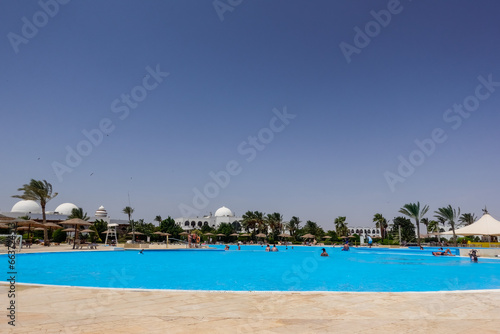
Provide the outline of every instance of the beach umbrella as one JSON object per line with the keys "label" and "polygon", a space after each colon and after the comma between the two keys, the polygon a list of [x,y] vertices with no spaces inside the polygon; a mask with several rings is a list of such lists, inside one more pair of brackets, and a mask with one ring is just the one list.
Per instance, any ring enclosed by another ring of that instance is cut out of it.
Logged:
{"label": "beach umbrella", "polygon": [[239,236],[239,234],[235,233],[231,234],[229,235],[231,236]]}
{"label": "beach umbrella", "polygon": [[256,235],[256,237],[263,238],[267,237],[265,234],[261,233],[260,233]]}
{"label": "beach umbrella", "polygon": [[313,238],[316,237],[314,235],[310,234],[306,234],[301,237],[305,239]]}
{"label": "beach umbrella", "polygon": [[81,230],[78,232],[83,233],[91,233],[96,231],[89,229],[83,229],[85,230]]}
{"label": "beach umbrella", "polygon": [[89,222],[78,218],[74,218],[72,219],[66,220],[60,223],[63,225],[73,225],[75,226],[74,230],[75,234],[75,242],[73,245],[73,249],[75,249],[76,245],[76,241],[79,240],[79,235],[78,226],[90,226],[93,224]]}
{"label": "beach umbrella", "polygon": [[0,228],[5,229],[5,228],[9,228],[9,226],[5,224],[1,223],[0,224]]}
{"label": "beach umbrella", "polygon": [[289,234],[283,233],[278,235],[279,237],[283,237],[288,238],[292,236]]}
{"label": "beach umbrella", "polygon": [[33,229],[35,230],[33,231],[43,231],[44,229],[45,228],[38,227]]}
{"label": "beach umbrella", "polygon": [[[26,229],[22,229],[25,230],[31,230],[31,227],[44,227],[44,225],[43,224],[30,219],[28,220],[16,219],[11,222],[15,222],[16,226],[16,230],[19,230],[19,227],[29,227]],[[29,237],[29,231],[28,233],[28,239]]]}
{"label": "beach umbrella", "polygon": [[329,236],[325,236],[322,238],[326,239],[330,239],[333,237]]}
{"label": "beach umbrella", "polygon": [[143,233],[139,232],[130,232],[126,234],[131,235],[136,234],[139,235],[145,235]]}
{"label": "beach umbrella", "polygon": [[214,234],[209,232],[207,233],[206,233],[203,235],[209,236],[213,236]]}
{"label": "beach umbrella", "polygon": [[51,229],[58,229],[63,227],[59,225],[54,223],[48,222],[50,223],[46,223],[44,226]]}

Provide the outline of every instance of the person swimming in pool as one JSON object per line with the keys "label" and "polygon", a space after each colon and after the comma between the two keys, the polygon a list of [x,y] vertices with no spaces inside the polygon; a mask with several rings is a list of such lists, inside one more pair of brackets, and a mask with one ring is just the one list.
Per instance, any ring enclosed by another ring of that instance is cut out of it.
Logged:
{"label": "person swimming in pool", "polygon": [[229,245],[226,245],[225,248],[225,250],[229,250]]}
{"label": "person swimming in pool", "polygon": [[328,253],[327,253],[325,248],[322,248],[322,252],[320,256],[324,257],[328,257],[329,256]]}
{"label": "person swimming in pool", "polygon": [[469,252],[469,255],[471,262],[477,263],[478,261],[478,255],[477,253],[478,251],[474,249]]}
{"label": "person swimming in pool", "polygon": [[270,247],[268,243],[265,249],[266,252],[270,252]]}
{"label": "person swimming in pool", "polygon": [[454,255],[453,255],[449,248],[447,249],[445,250],[447,251],[441,252],[432,252],[432,255],[437,256],[456,256]]}
{"label": "person swimming in pool", "polygon": [[344,243],[343,249],[342,247],[341,251],[349,251],[349,244],[347,243],[345,245]]}
{"label": "person swimming in pool", "polygon": [[144,249],[143,249],[138,253],[140,254],[144,254],[143,251],[144,253]]}
{"label": "person swimming in pool", "polygon": [[274,252],[278,252],[279,251],[276,246],[277,245],[273,245],[272,251]]}

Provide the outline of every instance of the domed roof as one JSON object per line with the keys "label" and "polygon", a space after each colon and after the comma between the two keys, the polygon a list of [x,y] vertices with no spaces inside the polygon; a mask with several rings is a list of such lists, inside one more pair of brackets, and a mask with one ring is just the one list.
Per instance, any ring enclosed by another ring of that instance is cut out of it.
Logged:
{"label": "domed roof", "polygon": [[233,212],[229,209],[227,207],[223,206],[216,211],[214,215],[216,217],[232,217],[234,216]]}
{"label": "domed roof", "polygon": [[37,214],[41,214],[42,212],[40,205],[36,202],[32,200],[22,200],[18,202],[12,207],[11,212],[30,213]]}
{"label": "domed roof", "polygon": [[107,212],[105,208],[101,205],[97,211],[96,209],[95,216],[98,217],[107,217]]}
{"label": "domed roof", "polygon": [[71,215],[72,211],[74,208],[78,209],[78,208],[75,204],[71,203],[63,203],[56,208],[55,211],[56,212],[63,215]]}

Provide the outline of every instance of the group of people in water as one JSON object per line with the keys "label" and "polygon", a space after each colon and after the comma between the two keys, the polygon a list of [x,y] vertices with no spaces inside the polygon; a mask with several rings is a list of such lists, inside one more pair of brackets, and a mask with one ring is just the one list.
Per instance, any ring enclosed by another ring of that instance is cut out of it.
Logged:
{"label": "group of people in water", "polygon": [[[449,248],[445,250],[441,247],[436,252],[432,252],[432,255],[437,256],[455,256]],[[477,250],[471,250],[469,253],[470,261],[477,263],[479,254]],[[271,248],[268,243],[264,251],[269,252],[277,252],[279,251],[275,243]],[[349,251],[350,249],[349,245],[346,241],[341,250],[342,251]],[[326,248],[322,248],[322,253],[319,255],[323,257],[327,257],[330,255],[326,252]],[[230,249],[229,245],[225,245],[225,251]],[[239,243],[236,249],[241,250],[240,244]],[[420,250],[424,249],[421,245]],[[293,249],[293,245],[291,248]],[[288,247],[285,248],[288,249]],[[142,250],[141,253],[142,255]]]}

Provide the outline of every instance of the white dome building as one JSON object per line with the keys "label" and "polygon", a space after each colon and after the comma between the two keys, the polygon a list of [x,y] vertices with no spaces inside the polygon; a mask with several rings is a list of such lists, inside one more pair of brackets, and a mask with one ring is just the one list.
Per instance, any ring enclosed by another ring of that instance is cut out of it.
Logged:
{"label": "white dome building", "polygon": [[36,202],[32,200],[22,200],[18,202],[12,207],[11,212],[16,213],[20,213],[29,214],[27,213],[36,214],[41,214],[42,212],[40,205]]}
{"label": "white dome building", "polygon": [[96,209],[95,216],[96,217],[101,217],[99,218],[107,217],[107,212],[105,208],[101,205],[97,211]]}
{"label": "white dome building", "polygon": [[214,215],[216,217],[234,217],[234,213],[231,210],[224,206],[223,206],[217,210]]}
{"label": "white dome building", "polygon": [[75,204],[71,203],[64,203],[60,205],[55,209],[55,213],[57,213],[61,215],[71,215],[72,211],[74,208],[78,209],[78,208]]}
{"label": "white dome building", "polygon": [[206,216],[200,217],[181,217],[174,219],[175,223],[183,228],[183,230],[187,230],[200,229],[204,226],[209,226],[214,228],[218,228],[221,223],[228,223],[234,226],[235,230],[239,231],[241,228],[242,217],[236,217],[232,211],[228,208],[224,206],[220,207],[222,208],[217,209],[214,215],[211,214]]}

